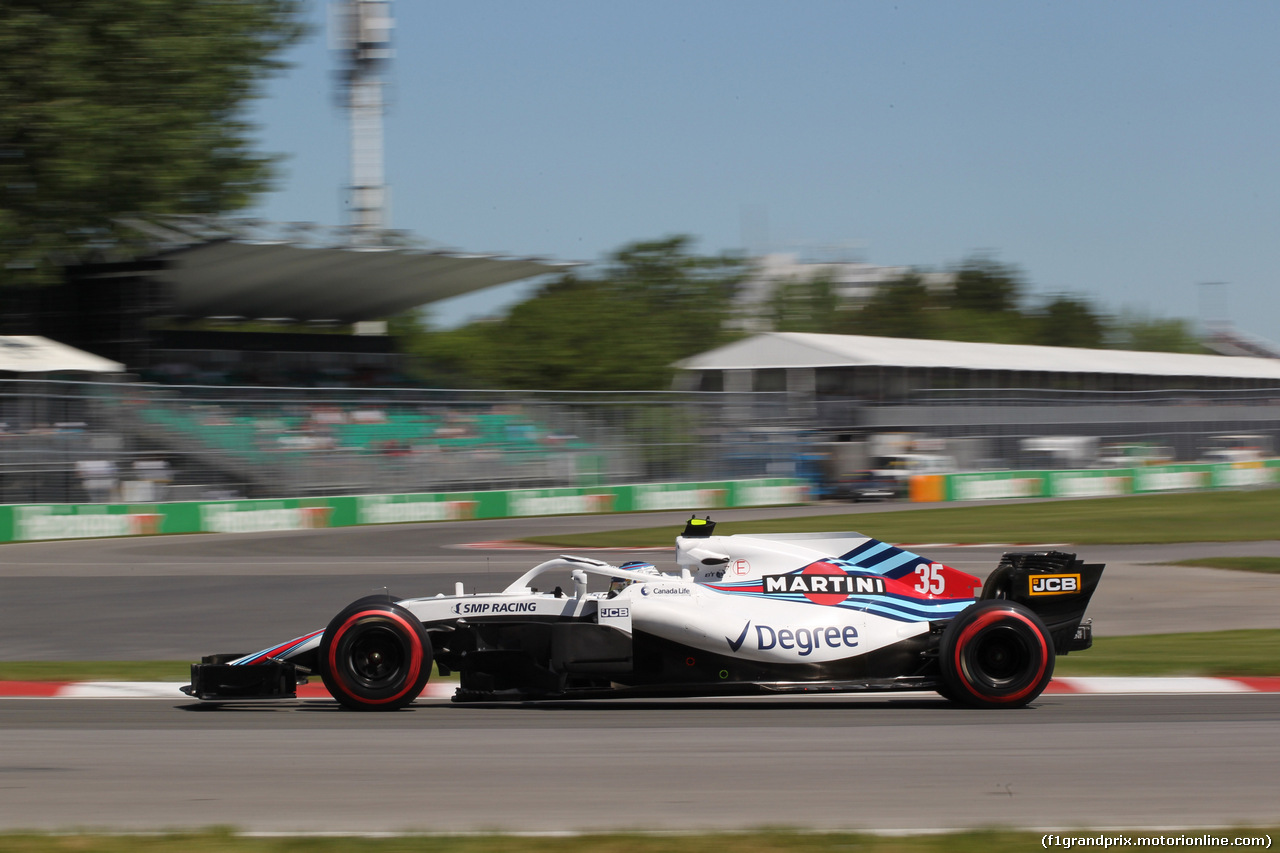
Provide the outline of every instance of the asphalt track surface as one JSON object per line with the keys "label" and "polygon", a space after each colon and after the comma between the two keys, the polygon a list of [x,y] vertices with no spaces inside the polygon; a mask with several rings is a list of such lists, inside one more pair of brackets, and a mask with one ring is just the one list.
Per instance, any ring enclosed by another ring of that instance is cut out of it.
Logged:
{"label": "asphalt track surface", "polygon": [[[464,705],[427,701],[393,714],[356,714],[319,700],[218,705],[187,700],[0,700],[0,829],[149,829],[227,825],[258,831],[356,832],[477,830],[700,829],[760,827],[926,829],[997,825],[1043,827],[1183,827],[1275,823],[1280,816],[1280,694],[1044,697],[1023,711],[960,710],[933,696]],[[253,534],[22,544],[0,548],[0,654],[6,659],[184,659],[215,651],[253,650],[321,626],[346,602],[385,585],[400,596],[451,592],[456,579],[480,591],[496,589],[551,553],[457,549],[460,544],[552,531],[683,524],[685,513],[658,513],[637,517],[552,518]],[[1080,556],[1110,564],[1090,610],[1098,635],[1280,626],[1280,577],[1148,565],[1198,555],[1280,554],[1280,541],[1226,545],[1089,547]],[[985,577],[1003,549],[921,549],[935,559]],[[669,552],[594,553],[614,562],[640,556],[663,566]],[[797,512],[771,509],[717,512],[724,519]]]}
{"label": "asphalt track surface", "polygon": [[1180,827],[1276,823],[1280,743],[1280,693],[1238,696],[1044,696],[1027,710],[994,712],[957,709],[935,698],[546,703],[517,706],[465,706],[423,702],[391,715],[342,712],[331,700],[218,707],[187,702],[0,700],[0,828],[135,830],[230,825],[249,831],[302,832],[665,830],[740,829],[766,826],[817,829],[944,829],[977,826],[1080,827]]}
{"label": "asphalt track surface", "polygon": [[[453,593],[455,582],[463,582],[467,591],[497,591],[555,551],[476,550],[458,546],[481,541],[518,539],[522,535],[669,525],[675,538],[688,513],[672,512],[622,516],[562,517],[339,528],[308,531],[21,543],[0,547],[0,660],[197,660],[203,654],[257,650],[325,626],[330,617],[352,600],[384,589],[403,597]],[[1280,627],[1280,576],[1160,565],[1197,556],[1280,555],[1280,541],[1149,546],[1091,546],[1078,549],[1081,558],[1109,565],[1089,610],[1097,636]],[[921,548],[920,553],[985,579],[1006,548]],[[726,520],[859,511],[859,506],[843,505],[720,511],[715,518]],[[575,553],[617,562],[645,558],[671,571],[672,550],[622,552],[574,549]]]}

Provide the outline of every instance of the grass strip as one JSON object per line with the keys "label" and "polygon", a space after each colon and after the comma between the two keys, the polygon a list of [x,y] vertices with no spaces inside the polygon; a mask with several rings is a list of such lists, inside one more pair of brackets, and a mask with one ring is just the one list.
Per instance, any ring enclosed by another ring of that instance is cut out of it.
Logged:
{"label": "grass strip", "polygon": [[1266,573],[1280,573],[1280,557],[1209,557],[1192,560],[1180,561],[1174,565],[1180,565]]}
{"label": "grass strip", "polygon": [[[290,837],[255,838],[237,835],[225,829],[190,833],[147,835],[76,835],[0,834],[0,848],[9,853],[587,853],[724,853],[810,853],[814,851],[855,850],[864,853],[1020,853],[1041,848],[1042,833],[1029,831],[991,830],[899,837],[857,833],[812,833],[776,831],[706,834],[666,834],[658,835],[606,834],[539,838],[504,835],[442,836],[414,836],[387,838],[334,837],[330,838]],[[1165,844],[1192,851],[1222,848],[1173,841],[1169,839],[1228,838],[1227,846],[1237,837],[1278,837],[1280,827],[1236,827],[1231,829],[1173,830],[1163,832],[1071,829],[1057,831],[1063,838],[1164,838]]]}
{"label": "grass strip", "polygon": [[[1231,676],[1280,675],[1280,634],[1279,630],[1250,630],[1096,638],[1092,650],[1058,658],[1057,675],[1145,675],[1158,676],[1193,675]],[[28,662],[0,662],[0,680],[39,681],[185,681],[189,675],[189,664],[180,662]],[[432,681],[457,679],[457,673],[441,678],[437,672],[431,677]]]}
{"label": "grass strip", "polygon": [[0,681],[41,681],[58,682],[91,681],[188,682],[190,677],[190,661],[86,661],[66,662],[24,661],[8,662],[0,661]]}
{"label": "grass strip", "polygon": [[[899,509],[868,513],[718,523],[717,534],[855,531],[892,543],[1001,543],[1156,544],[1190,542],[1254,541],[1280,538],[1280,489],[1151,495],[1068,501],[1041,501],[993,506],[963,506],[923,509]],[[616,547],[671,547],[679,529],[667,526],[618,531],[527,537],[525,541],[565,548]]]}
{"label": "grass strip", "polygon": [[1055,667],[1055,676],[1265,676],[1280,675],[1280,630],[1233,630],[1216,632],[1105,637],[1096,637],[1092,648],[1086,651],[1059,657]]}

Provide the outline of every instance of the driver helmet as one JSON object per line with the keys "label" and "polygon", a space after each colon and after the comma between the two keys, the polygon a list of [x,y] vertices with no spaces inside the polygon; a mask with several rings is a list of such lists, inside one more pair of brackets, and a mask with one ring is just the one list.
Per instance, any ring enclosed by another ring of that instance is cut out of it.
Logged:
{"label": "driver helmet", "polygon": [[[656,568],[653,564],[643,561],[630,561],[620,565],[621,568],[633,571],[638,571],[647,574],[659,574]],[[612,598],[632,584],[635,580],[628,578],[615,577],[611,579],[609,590],[609,597]]]}

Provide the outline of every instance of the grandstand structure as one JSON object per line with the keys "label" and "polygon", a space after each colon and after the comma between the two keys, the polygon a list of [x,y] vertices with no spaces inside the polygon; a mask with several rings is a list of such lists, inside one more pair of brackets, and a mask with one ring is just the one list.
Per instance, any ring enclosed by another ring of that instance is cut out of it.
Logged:
{"label": "grandstand structure", "polygon": [[769,390],[818,397],[842,397],[881,401],[918,399],[923,395],[969,397],[991,388],[1037,391],[1129,392],[1174,389],[1205,392],[1246,389],[1274,389],[1280,387],[1280,360],[1274,359],[935,340],[806,333],[762,333],[684,360],[677,365],[684,371],[679,387],[707,390]]}
{"label": "grandstand structure", "polygon": [[803,475],[826,476],[870,464],[878,448],[909,443],[962,471],[1029,465],[1025,451],[1043,437],[1055,446],[1090,446],[1100,466],[1137,455],[1178,462],[1259,458],[1280,445],[1280,360],[1159,354],[774,333],[746,340],[682,361],[682,386],[669,392],[596,393],[491,391],[382,387],[144,382],[120,372],[125,366],[100,359],[38,371],[0,373],[0,503],[262,498],[471,491]]}
{"label": "grandstand structure", "polygon": [[[801,451],[805,433],[777,398],[773,400],[771,419],[744,427],[719,395],[654,392],[608,393],[465,391],[443,389],[169,385],[61,374],[55,378],[0,378],[0,503],[190,500],[299,497],[580,487],[783,475]],[[753,395],[760,405],[777,395]]]}
{"label": "grandstand structure", "polygon": [[597,479],[607,467],[598,447],[567,430],[573,416],[552,406],[524,404],[508,394],[484,400],[438,392],[388,391],[341,395],[334,388],[319,392],[302,389],[173,389],[151,386],[141,404],[130,410],[115,409],[125,432],[148,437],[150,443],[213,460],[252,493],[296,496],[439,491],[577,485],[579,480]]}
{"label": "grandstand structure", "polygon": [[[1280,445],[1280,360],[772,333],[720,348],[681,362],[682,386],[669,392],[569,393],[290,385],[164,384],[66,374],[1,380],[0,502],[87,500],[101,478],[85,476],[86,463],[111,463],[116,497],[146,500],[152,487],[168,499],[350,495],[607,485],[808,474],[821,465],[820,477],[868,466],[884,447],[907,444],[960,471],[1030,465],[1027,448],[1042,445],[1090,447],[1096,466],[1140,456],[1180,462],[1258,458]],[[165,463],[170,476],[147,484],[159,462]]]}
{"label": "grandstand structure", "polygon": [[963,439],[979,449],[969,454],[973,465],[1014,465],[1022,440],[1045,436],[1089,436],[1114,445],[1137,442],[1159,443],[1181,461],[1203,458],[1223,435],[1262,435],[1269,446],[1280,446],[1280,359],[1105,350],[802,333],[764,333],[682,360],[675,388],[741,395],[745,399],[757,391],[783,395],[789,411],[802,415],[815,435],[834,442],[861,442],[879,434],[910,433],[958,443]]}
{"label": "grandstand structure", "polygon": [[[433,302],[511,282],[561,272],[576,264],[529,257],[511,257],[420,246],[401,232],[381,231],[375,244],[365,231],[356,244],[350,228],[189,217],[170,218],[128,221],[142,242],[131,256],[69,266],[60,286],[6,290],[6,309],[0,316],[0,334],[38,334],[124,364],[129,373],[170,381],[294,381],[324,377],[332,384],[338,375],[393,377],[401,363],[384,331],[386,318]],[[248,321],[261,321],[282,331],[253,334],[230,331]],[[204,320],[196,335],[185,323]]]}
{"label": "grandstand structure", "polygon": [[[465,441],[421,440],[439,430],[435,420],[448,406],[422,410],[417,399],[394,397],[395,386],[407,386],[403,358],[385,332],[387,318],[426,304],[509,282],[560,272],[573,265],[536,258],[517,258],[427,247],[397,231],[322,227],[307,225],[170,217],[128,223],[141,237],[134,253],[67,267],[61,285],[27,289],[6,287],[0,332],[20,338],[42,335],[92,360],[97,367],[55,369],[37,374],[0,367],[0,502],[86,500],[85,478],[76,473],[88,463],[111,463],[117,498],[135,463],[165,459],[173,476],[163,485],[170,496],[336,494],[483,483],[552,485],[574,480],[590,459],[564,474],[566,448],[553,441],[555,465],[534,446],[493,442],[482,428],[470,448]],[[316,406],[347,412],[384,412],[382,423],[312,423]],[[229,392],[211,430],[190,412],[210,413],[210,400],[233,386],[248,390]],[[417,464],[391,446],[424,451],[448,451],[431,465]],[[492,402],[454,400],[455,413],[487,412]],[[558,434],[555,419],[532,429],[541,436]],[[332,447],[308,446],[307,439],[322,430]],[[21,356],[17,344],[0,352]],[[302,399],[304,390],[326,388]],[[501,454],[502,465],[486,461]]]}

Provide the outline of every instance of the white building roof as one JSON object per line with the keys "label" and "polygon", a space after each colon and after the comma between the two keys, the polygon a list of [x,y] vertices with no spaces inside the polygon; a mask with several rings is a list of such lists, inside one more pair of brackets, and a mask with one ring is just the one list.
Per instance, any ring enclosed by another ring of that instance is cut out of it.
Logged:
{"label": "white building roof", "polygon": [[689,370],[733,370],[778,368],[889,367],[1141,375],[1263,379],[1280,380],[1280,359],[1254,358],[1004,344],[807,333],[764,333],[676,362],[677,367]]}
{"label": "white building roof", "polygon": [[102,373],[119,373],[124,371],[124,365],[39,336],[0,336],[0,372],[45,373],[63,371]]}

